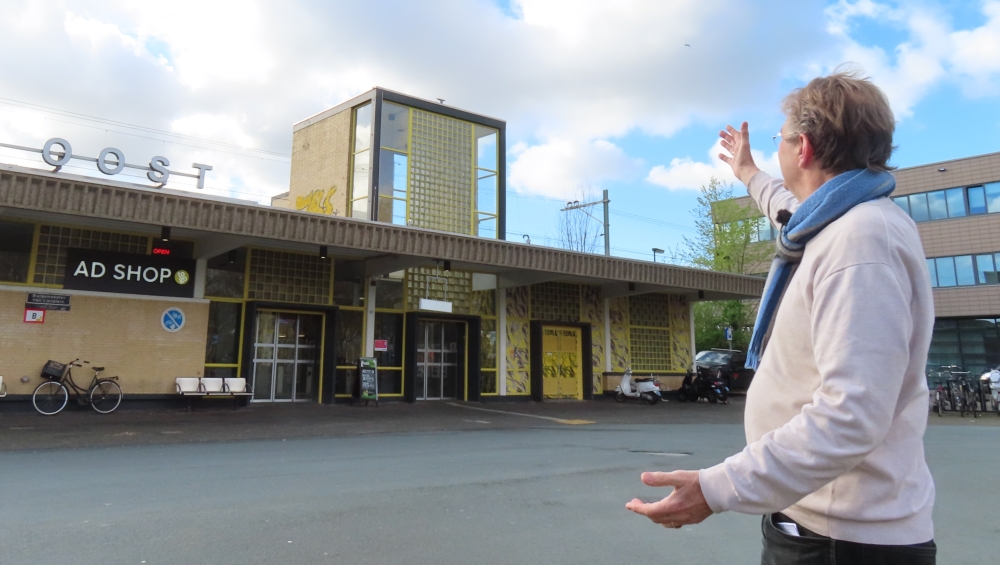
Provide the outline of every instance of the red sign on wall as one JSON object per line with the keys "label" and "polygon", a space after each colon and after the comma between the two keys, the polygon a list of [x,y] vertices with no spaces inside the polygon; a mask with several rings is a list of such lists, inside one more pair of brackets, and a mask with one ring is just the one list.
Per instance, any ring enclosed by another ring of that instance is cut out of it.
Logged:
{"label": "red sign on wall", "polygon": [[388,347],[387,346],[387,340],[383,339],[374,339],[374,351],[378,351],[383,352],[387,351]]}
{"label": "red sign on wall", "polygon": [[24,322],[27,323],[44,323],[45,310],[41,309],[25,309]]}

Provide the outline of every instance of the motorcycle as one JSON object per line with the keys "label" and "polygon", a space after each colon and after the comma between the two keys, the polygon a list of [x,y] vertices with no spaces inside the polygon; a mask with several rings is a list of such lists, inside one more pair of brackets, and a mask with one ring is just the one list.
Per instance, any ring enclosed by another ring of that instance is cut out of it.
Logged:
{"label": "motorcycle", "polygon": [[633,377],[631,369],[627,369],[621,381],[621,383],[615,390],[615,401],[622,402],[629,398],[636,398],[650,405],[655,404],[661,400],[660,384],[658,380],[652,377]]}
{"label": "motorcycle", "polygon": [[685,402],[689,401],[696,402],[701,398],[705,398],[711,403],[728,403],[729,388],[725,384],[721,369],[716,369],[711,375],[706,374],[705,370],[696,369],[695,371],[688,371],[677,393],[677,397],[680,402]]}

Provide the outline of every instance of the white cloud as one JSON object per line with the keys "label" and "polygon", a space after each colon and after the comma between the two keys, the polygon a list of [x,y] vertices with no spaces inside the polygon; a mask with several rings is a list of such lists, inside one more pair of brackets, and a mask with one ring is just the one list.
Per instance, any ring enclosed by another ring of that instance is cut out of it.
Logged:
{"label": "white cloud", "polygon": [[640,171],[641,161],[628,157],[621,148],[605,140],[582,143],[564,139],[557,139],[540,145],[530,146],[520,144],[513,147],[511,153],[517,158],[511,165],[508,180],[510,187],[520,192],[526,192],[567,199],[579,197],[581,193],[599,187],[601,182],[610,179],[620,180],[634,178]]}
{"label": "white cloud", "polygon": [[[688,157],[672,159],[669,165],[656,165],[648,173],[646,181],[652,184],[664,187],[670,190],[697,190],[702,186],[707,185],[712,178],[728,183],[740,184],[733,174],[730,166],[720,159],[718,155],[724,152],[720,139],[708,151],[708,162],[696,161]],[[767,157],[762,151],[754,149],[751,152],[758,167],[773,176],[780,177],[781,173],[776,151]]]}
{"label": "white cloud", "polygon": [[[180,0],[165,3],[118,0],[78,0],[69,13],[63,0],[9,0],[0,23],[0,65],[5,69],[5,97],[281,153],[290,152],[291,124],[378,85],[508,120],[509,143],[523,143],[510,152],[510,186],[516,190],[564,196],[581,184],[642,179],[636,160],[628,155],[619,137],[636,132],[667,137],[692,124],[723,123],[739,114],[776,111],[775,85],[791,77],[818,73],[847,58],[860,61],[888,92],[899,115],[906,115],[935,84],[963,77],[970,94],[994,93],[999,70],[1000,1],[984,2],[987,25],[959,31],[930,12],[864,0],[839,3],[827,10],[817,3],[783,0],[762,11],[758,4],[717,0],[514,0],[506,13],[491,0],[405,2],[378,0],[363,3],[314,0]],[[253,159],[217,154],[212,177],[261,193],[287,191],[288,171],[268,168],[255,177],[243,176]],[[15,143],[69,131],[84,147],[103,148],[105,132],[48,120],[42,133],[6,123],[0,111],[0,133]],[[680,158],[650,171],[649,181],[669,187],[690,188],[719,164]],[[906,29],[910,38],[896,49],[869,45],[856,39],[853,26],[864,17]],[[186,155],[179,144],[168,145],[174,155]],[[123,148],[137,156],[153,150]],[[139,147],[138,137],[120,141]]]}
{"label": "white cloud", "polygon": [[[988,20],[981,26],[967,30],[954,30],[946,17],[922,4],[901,4],[897,7],[866,0],[853,1],[841,0],[826,10],[829,32],[840,39],[842,52],[839,61],[857,62],[885,92],[898,118],[911,117],[916,104],[934,87],[944,82],[959,84],[969,95],[1000,95],[1000,0],[982,2],[982,11]],[[908,40],[896,45],[890,53],[881,46],[865,45],[852,36],[852,24],[859,18],[874,20],[881,24],[900,28],[908,34]]]}

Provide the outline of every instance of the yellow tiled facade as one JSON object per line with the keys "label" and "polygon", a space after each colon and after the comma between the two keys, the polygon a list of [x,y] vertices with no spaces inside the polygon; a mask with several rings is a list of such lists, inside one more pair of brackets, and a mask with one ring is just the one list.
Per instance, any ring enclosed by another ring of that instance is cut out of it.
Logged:
{"label": "yellow tiled facade", "polygon": [[[10,394],[28,396],[41,381],[40,372],[48,359],[65,362],[78,358],[106,368],[105,376],[117,375],[126,398],[131,394],[174,394],[174,378],[181,376],[201,376],[204,370],[209,304],[207,300],[174,300],[154,298],[125,298],[115,295],[72,294],[70,311],[47,311],[43,323],[6,323],[0,326],[0,374]],[[27,292],[8,288],[0,291],[0,312],[15,316],[24,310]],[[169,307],[179,307],[185,313],[185,324],[178,332],[167,332],[160,324],[161,315]],[[73,378],[78,386],[85,388],[90,384],[93,373],[86,366],[73,369]],[[27,384],[20,381],[23,376],[29,377]]]}

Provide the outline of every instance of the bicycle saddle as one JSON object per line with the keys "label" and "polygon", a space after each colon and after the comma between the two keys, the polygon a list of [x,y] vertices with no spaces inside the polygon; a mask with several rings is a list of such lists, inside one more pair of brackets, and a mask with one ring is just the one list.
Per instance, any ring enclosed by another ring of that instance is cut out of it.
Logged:
{"label": "bicycle saddle", "polygon": [[92,367],[92,369],[96,372],[100,372],[105,370],[105,367]]}

